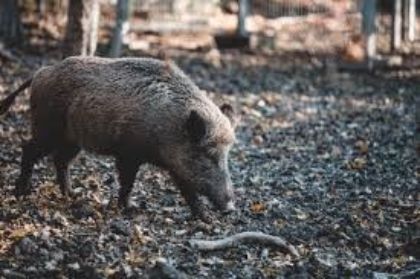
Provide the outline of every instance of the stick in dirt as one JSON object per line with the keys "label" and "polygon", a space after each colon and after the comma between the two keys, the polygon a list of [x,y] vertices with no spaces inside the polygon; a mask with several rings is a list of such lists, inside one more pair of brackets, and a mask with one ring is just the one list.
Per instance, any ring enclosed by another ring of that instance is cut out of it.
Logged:
{"label": "stick in dirt", "polygon": [[201,251],[211,251],[229,248],[235,247],[242,243],[256,243],[266,245],[275,246],[286,252],[291,254],[298,259],[300,256],[296,248],[281,237],[265,234],[261,232],[243,232],[222,239],[216,240],[190,240],[189,242],[192,247],[196,248]]}

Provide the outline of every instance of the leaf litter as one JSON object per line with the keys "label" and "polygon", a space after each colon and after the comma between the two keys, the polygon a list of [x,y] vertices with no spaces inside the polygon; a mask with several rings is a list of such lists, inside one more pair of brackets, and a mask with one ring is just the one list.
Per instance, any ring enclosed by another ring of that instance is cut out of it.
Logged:
{"label": "leaf litter", "polygon": [[[419,228],[420,216],[415,134],[416,124],[415,116],[419,74],[413,70],[402,72],[377,72],[372,74],[336,73],[332,76],[312,59],[303,65],[301,59],[288,55],[269,56],[235,51],[220,51],[217,66],[212,63],[205,52],[172,51],[167,53],[217,102],[231,101],[242,114],[242,120],[237,132],[238,141],[231,153],[230,164],[237,197],[237,211],[227,216],[217,216],[212,224],[191,219],[189,210],[167,174],[151,165],[140,168],[132,196],[137,208],[134,213],[123,214],[110,204],[118,189],[112,160],[84,153],[74,162],[70,174],[80,195],[73,200],[64,200],[54,182],[54,173],[48,158],[41,161],[35,169],[32,181],[34,190],[27,199],[18,202],[12,195],[14,182],[18,174],[22,140],[29,138],[28,92],[20,98],[6,117],[0,120],[0,269],[7,278],[41,277],[96,278],[143,278],[162,257],[183,273],[195,278],[269,278],[310,277],[317,278],[358,277],[387,278],[391,277],[414,278],[419,276]],[[297,260],[271,247],[244,244],[222,251],[200,252],[187,245],[190,239],[216,239],[246,231],[257,231],[285,238],[298,249],[302,257]],[[42,64],[40,58],[26,57],[30,62],[21,67],[13,62],[5,62],[0,69],[0,97],[4,96]]]}

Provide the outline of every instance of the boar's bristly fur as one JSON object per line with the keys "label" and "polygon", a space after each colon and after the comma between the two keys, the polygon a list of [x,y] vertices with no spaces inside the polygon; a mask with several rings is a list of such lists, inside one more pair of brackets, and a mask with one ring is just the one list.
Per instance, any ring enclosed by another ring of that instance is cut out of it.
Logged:
{"label": "boar's bristly fur", "polygon": [[174,64],[150,58],[130,58],[112,59],[89,57],[70,57],[53,66],[43,67],[34,74],[31,86],[32,139],[23,146],[21,174],[17,181],[15,194],[19,196],[30,193],[31,188],[29,183],[34,163],[44,156],[52,153],[57,175],[57,181],[64,195],[69,194],[71,189],[67,174],[68,165],[81,149],[115,157],[120,185],[119,206],[126,206],[138,168],[142,163],[152,163],[169,171],[194,213],[201,213],[198,195],[202,194],[208,197],[218,209],[225,210],[232,204],[233,194],[228,165],[228,153],[235,139],[234,131],[235,121],[231,107],[225,105],[220,109]]}

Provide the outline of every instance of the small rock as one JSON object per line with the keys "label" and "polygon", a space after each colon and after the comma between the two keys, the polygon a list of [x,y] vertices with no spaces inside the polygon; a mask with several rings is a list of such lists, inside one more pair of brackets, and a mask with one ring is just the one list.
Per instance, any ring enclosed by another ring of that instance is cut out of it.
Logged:
{"label": "small rock", "polygon": [[15,249],[15,253],[21,255],[32,254],[36,252],[38,248],[38,246],[33,240],[28,237],[26,237],[22,239],[17,247],[17,252]]}
{"label": "small rock", "polygon": [[40,238],[44,241],[49,241],[51,233],[50,232],[50,227],[46,227],[44,228],[43,228],[40,234]]}
{"label": "small rock", "polygon": [[58,211],[56,211],[53,216],[52,220],[56,223],[60,225],[65,227],[69,225],[67,218],[64,216]]}
{"label": "small rock", "polygon": [[168,217],[164,219],[164,222],[169,225],[174,224],[174,220]]}
{"label": "small rock", "polygon": [[49,271],[51,271],[55,270],[57,266],[57,262],[54,260],[50,260],[52,261],[47,261],[45,264],[45,269]]}
{"label": "small rock", "polygon": [[326,267],[333,267],[337,265],[337,261],[334,255],[333,255],[329,253],[320,253],[315,255],[315,260],[316,258],[317,262]]}
{"label": "small rock", "polygon": [[176,230],[175,233],[176,236],[181,236],[186,234],[187,232],[188,231],[184,229],[182,230]]}
{"label": "small rock", "polygon": [[261,260],[265,261],[266,260],[268,259],[269,254],[269,250],[266,248],[265,247],[262,251],[260,256]]}
{"label": "small rock", "polygon": [[121,219],[117,219],[111,222],[110,228],[113,233],[120,234],[125,236],[129,236],[130,234],[130,222],[127,220]]}
{"label": "small rock", "polygon": [[76,263],[72,263],[67,265],[68,267],[69,268],[73,270],[79,270],[80,268],[80,266],[78,262],[74,262]]}
{"label": "small rock", "polygon": [[122,270],[125,276],[125,278],[129,278],[132,277],[134,273],[133,274],[133,269],[128,265],[126,264],[122,264]]}
{"label": "small rock", "polygon": [[95,212],[93,208],[90,205],[89,207],[88,201],[87,201],[82,200],[78,201],[71,206],[71,211],[73,216],[78,219],[87,219],[87,218],[95,216]]}
{"label": "small rock", "polygon": [[256,145],[261,145],[264,141],[263,137],[260,135],[258,135],[253,138],[253,143]]}

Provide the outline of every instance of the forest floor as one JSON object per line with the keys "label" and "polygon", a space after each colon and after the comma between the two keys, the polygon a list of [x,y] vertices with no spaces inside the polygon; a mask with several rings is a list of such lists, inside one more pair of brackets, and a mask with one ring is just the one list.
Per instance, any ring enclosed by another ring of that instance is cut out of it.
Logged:
{"label": "forest floor", "polygon": [[[64,200],[55,182],[50,159],[45,159],[36,166],[32,180],[33,194],[19,202],[13,196],[14,182],[18,175],[22,141],[29,137],[29,92],[22,94],[0,124],[0,278],[143,278],[158,258],[164,258],[177,269],[194,278],[388,278],[392,274],[399,278],[420,278],[420,193],[418,185],[419,170],[416,164],[416,98],[419,94],[420,75],[418,70],[380,71],[369,73],[340,72],[324,63],[322,58],[300,54],[261,55],[249,52],[229,51],[190,52],[173,50],[166,55],[175,61],[218,103],[227,101],[235,105],[242,114],[242,121],[237,131],[237,142],[231,151],[230,164],[237,202],[237,211],[227,216],[215,215],[214,223],[205,223],[192,219],[188,208],[168,175],[153,166],[142,166],[131,197],[138,207],[135,214],[125,215],[107,207],[110,197],[118,191],[112,160],[84,153],[74,162],[71,172],[73,182],[80,195],[77,199]],[[296,259],[271,247],[248,244],[216,252],[199,252],[188,244],[189,239],[215,239],[244,231],[260,231],[285,238],[297,248],[302,258]],[[0,69],[0,98],[15,89],[43,63],[54,63],[39,56],[22,55],[25,64],[3,60]]]}

